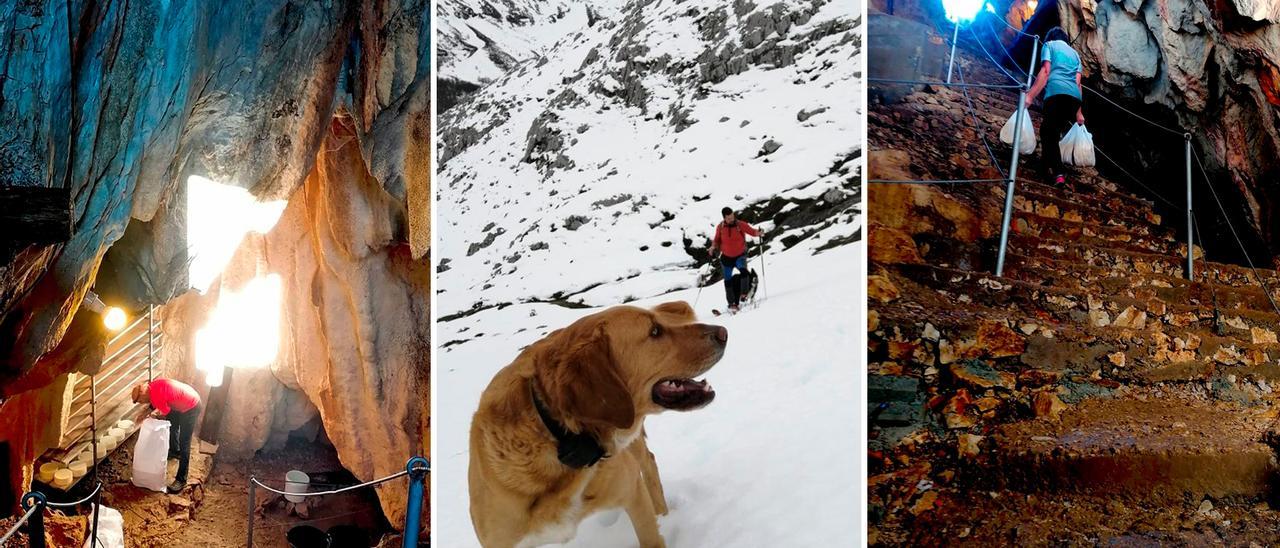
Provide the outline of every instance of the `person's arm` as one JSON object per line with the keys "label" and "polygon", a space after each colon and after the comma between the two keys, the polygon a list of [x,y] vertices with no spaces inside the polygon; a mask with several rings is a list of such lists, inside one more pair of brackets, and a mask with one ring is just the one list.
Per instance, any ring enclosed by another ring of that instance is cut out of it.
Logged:
{"label": "person's arm", "polygon": [[1081,98],[1080,105],[1077,112],[1077,123],[1083,125],[1085,124],[1085,118],[1083,114],[1083,97],[1084,97],[1082,81],[1082,72],[1077,71],[1076,76],[1076,81]]}
{"label": "person's arm", "polygon": [[760,235],[759,231],[744,221],[739,221],[743,228],[743,232],[747,234],[755,237],[759,237]]}
{"label": "person's arm", "polygon": [[1032,86],[1028,91],[1025,99],[1025,103],[1028,107],[1033,103],[1035,98],[1041,93],[1047,84],[1051,67],[1051,61],[1045,60],[1043,65]]}

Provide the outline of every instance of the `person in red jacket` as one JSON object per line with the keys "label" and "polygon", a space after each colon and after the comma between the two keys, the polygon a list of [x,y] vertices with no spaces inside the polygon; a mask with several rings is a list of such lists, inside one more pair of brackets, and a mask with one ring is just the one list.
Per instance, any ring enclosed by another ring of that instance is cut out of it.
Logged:
{"label": "person in red jacket", "polygon": [[190,456],[190,448],[197,419],[201,410],[201,402],[199,394],[193,387],[175,380],[164,378],[157,378],[149,382],[145,382],[135,386],[131,392],[133,403],[148,403],[154,410],[150,416],[157,418],[164,418],[170,422],[170,458],[175,456],[180,460],[174,482],[167,487],[168,493],[179,493],[186,486]]}
{"label": "person in red jacket", "polygon": [[758,237],[761,233],[744,221],[738,220],[732,208],[726,206],[722,211],[723,221],[716,228],[710,251],[713,258],[719,250],[729,310],[738,311],[740,301],[746,297],[740,290],[740,284],[733,282],[734,269],[744,275],[748,275],[746,264],[746,235]]}

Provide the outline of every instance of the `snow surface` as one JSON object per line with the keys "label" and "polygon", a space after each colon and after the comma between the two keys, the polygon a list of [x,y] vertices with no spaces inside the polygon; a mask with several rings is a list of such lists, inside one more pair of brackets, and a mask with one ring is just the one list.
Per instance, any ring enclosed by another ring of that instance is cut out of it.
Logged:
{"label": "snow surface", "polygon": [[[730,335],[725,357],[704,378],[717,388],[717,399],[706,408],[688,413],[670,412],[646,418],[650,449],[655,454],[671,511],[658,522],[669,547],[762,546],[846,546],[859,536],[857,499],[864,484],[855,462],[866,457],[854,429],[856,384],[862,376],[858,331],[866,319],[855,317],[865,294],[856,274],[864,270],[865,245],[860,243],[838,247],[814,256],[807,250],[792,250],[767,259],[767,298],[758,307],[730,317],[711,318],[708,308],[724,306],[720,285],[688,290],[642,299],[634,304],[647,307],[672,300],[697,301],[701,320],[726,326]],[[436,496],[433,533],[439,545],[454,547],[478,546],[470,520],[467,481],[469,423],[485,385],[524,347],[550,331],[598,309],[575,310],[541,303],[514,305],[438,325],[441,339],[484,333],[480,340],[444,349],[438,356],[435,383],[449,389],[437,391],[437,448],[433,462]],[[585,518],[569,547],[637,546],[629,518],[618,510]]]}
{"label": "snow surface", "polygon": [[588,26],[587,9],[591,8],[600,13],[615,13],[624,0],[601,0],[595,1],[573,0],[438,0],[437,5],[438,22],[436,31],[442,56],[437,76],[478,84],[486,84],[502,76],[508,69],[495,61],[495,57],[514,64],[536,57],[573,31]]}
{"label": "snow surface", "polygon": [[[763,15],[773,20],[813,8],[814,2],[739,3],[720,0],[655,0],[596,11],[604,17],[593,26],[566,25],[506,27],[508,43],[524,40],[546,48],[440,115],[436,179],[437,341],[434,406],[433,535],[440,546],[478,546],[469,516],[467,477],[469,424],[485,386],[523,347],[585,315],[626,302],[644,307],[679,299],[694,305],[702,321],[724,325],[730,332],[727,354],[705,378],[717,388],[717,400],[701,411],[650,416],[646,424],[672,512],[659,521],[669,547],[849,545],[861,536],[864,445],[855,418],[863,380],[865,244],[851,243],[862,228],[856,206],[846,205],[859,191],[862,114],[860,1],[824,2],[807,20],[763,37],[784,49],[812,35],[789,63],[745,62],[738,73],[707,81],[703,61],[736,51],[768,52],[745,43]],[[756,208],[783,199],[792,220],[812,206],[826,217],[772,232],[765,264],[755,257],[751,266],[764,274],[759,307],[734,316],[714,318],[709,311],[725,306],[722,284],[696,288],[701,269],[689,252],[707,246],[721,207]],[[610,511],[585,519],[570,546],[635,546],[637,542],[626,513]],[[440,28],[459,28],[464,22],[442,8],[474,0],[440,0]],[[761,153],[770,139],[783,145],[770,155]],[[551,0],[542,14],[566,3]],[[800,238],[784,250],[783,236]]]}
{"label": "snow surface", "polygon": [[[437,311],[443,316],[501,304],[563,298],[589,305],[615,304],[620,296],[639,297],[692,286],[692,277],[677,274],[693,265],[684,243],[705,248],[723,206],[739,208],[774,197],[815,198],[835,189],[848,193],[855,184],[848,170],[862,132],[859,46],[851,36],[861,28],[824,36],[798,54],[788,66],[754,65],[713,85],[698,81],[698,57],[737,45],[750,15],[735,16],[731,6],[719,0],[657,0],[616,20],[600,22],[564,38],[538,62],[525,63],[442,115],[437,217],[439,269]],[[861,8],[858,2],[825,3],[805,24],[792,26],[786,36],[797,37],[835,23],[852,24]],[[528,137],[539,119],[559,134],[564,143],[558,152],[574,165],[555,169],[547,151],[537,151],[525,162]],[[628,105],[607,89],[624,73],[635,77],[648,95],[643,108]],[[715,10],[727,10],[726,36],[707,40],[698,29],[699,22]],[[645,51],[643,59],[667,59],[668,71],[613,60],[620,48]],[[450,135],[481,132],[474,144],[449,148]],[[682,129],[671,124],[672,111],[681,111],[697,123]],[[775,153],[761,156],[762,146],[771,139],[783,145]],[[579,294],[602,284],[615,284],[606,294]],[[810,2],[781,2],[781,9],[800,9]],[[797,115],[826,108],[802,121]],[[586,223],[571,231],[574,219]]]}

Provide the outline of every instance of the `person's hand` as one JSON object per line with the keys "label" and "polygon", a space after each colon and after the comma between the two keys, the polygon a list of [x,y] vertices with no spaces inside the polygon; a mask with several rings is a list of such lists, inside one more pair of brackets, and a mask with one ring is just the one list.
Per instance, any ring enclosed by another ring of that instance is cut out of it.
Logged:
{"label": "person's hand", "polygon": [[163,416],[158,410],[154,410],[149,413],[149,418],[161,419],[164,417]]}
{"label": "person's hand", "polygon": [[1081,125],[1085,125],[1085,118],[1083,114],[1082,110],[1078,110],[1076,118],[1077,123]]}
{"label": "person's hand", "polygon": [[1033,105],[1035,97],[1031,94],[1027,94],[1024,100],[1025,106],[1029,108]]}

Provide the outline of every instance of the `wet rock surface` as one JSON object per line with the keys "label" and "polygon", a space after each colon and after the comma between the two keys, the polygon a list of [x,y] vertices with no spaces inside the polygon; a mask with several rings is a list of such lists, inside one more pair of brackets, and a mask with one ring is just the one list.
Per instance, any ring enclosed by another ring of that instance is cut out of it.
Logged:
{"label": "wet rock surface", "polygon": [[[1280,372],[1280,347],[1270,341],[1280,322],[1248,268],[1207,261],[1196,247],[1196,281],[1185,280],[1185,248],[1151,202],[1095,169],[1072,168],[1065,187],[1039,183],[1040,151],[1022,158],[1004,278],[993,275],[1005,185],[871,185],[869,192],[869,359],[871,423],[869,504],[870,544],[1005,543],[1267,543],[1280,536],[1280,515],[1267,504],[1278,469],[1273,436],[1278,414],[1272,386]],[[996,134],[1013,110],[1017,93],[924,86],[868,111],[871,179],[1000,178],[986,147],[1005,166],[1010,152]],[[998,82],[1002,77],[982,55],[961,51],[956,61],[970,81]],[[1274,272],[1259,272],[1274,290]]]}

